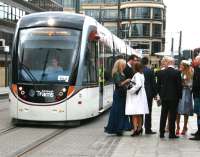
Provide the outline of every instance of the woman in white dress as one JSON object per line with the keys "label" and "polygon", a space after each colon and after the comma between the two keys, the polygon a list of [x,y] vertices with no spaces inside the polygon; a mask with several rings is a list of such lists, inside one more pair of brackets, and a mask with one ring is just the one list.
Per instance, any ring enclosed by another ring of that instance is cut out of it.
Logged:
{"label": "woman in white dress", "polygon": [[126,103],[125,114],[128,115],[132,115],[132,123],[134,127],[133,128],[134,133],[130,136],[135,136],[141,134],[142,134],[142,116],[149,113],[148,106],[148,104],[145,90],[144,83],[145,80],[143,72],[143,67],[140,63],[136,63],[138,64],[135,64],[135,70],[136,72],[133,77],[131,81],[133,85],[131,89],[127,90]]}

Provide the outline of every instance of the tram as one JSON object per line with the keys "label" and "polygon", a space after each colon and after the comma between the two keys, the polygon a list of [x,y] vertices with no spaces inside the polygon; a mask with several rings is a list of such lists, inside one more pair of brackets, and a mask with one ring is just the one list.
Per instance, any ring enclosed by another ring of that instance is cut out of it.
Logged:
{"label": "tram", "polygon": [[124,41],[118,38],[94,19],[89,16],[71,13],[61,12],[43,12],[41,13],[34,13],[23,17],[18,21],[14,38],[12,51],[11,55],[12,59],[11,67],[10,94],[10,111],[12,119],[15,124],[21,121],[26,122],[45,122],[52,123],[78,121],[97,116],[110,107],[112,102],[113,86],[111,75],[112,66],[115,59],[121,56],[130,55],[133,50],[126,45]]}

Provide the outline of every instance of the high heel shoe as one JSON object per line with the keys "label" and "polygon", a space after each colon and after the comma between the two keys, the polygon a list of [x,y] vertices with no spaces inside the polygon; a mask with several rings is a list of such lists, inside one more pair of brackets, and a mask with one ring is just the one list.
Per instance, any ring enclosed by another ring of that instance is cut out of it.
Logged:
{"label": "high heel shoe", "polygon": [[136,130],[133,132],[134,133],[130,135],[133,137],[138,136],[139,135],[138,130]]}
{"label": "high heel shoe", "polygon": [[176,135],[179,135],[180,133],[178,128],[176,131]]}
{"label": "high heel shoe", "polygon": [[138,135],[140,135],[141,133],[141,136],[143,132],[143,128],[142,127],[139,131],[138,129]]}
{"label": "high heel shoe", "polygon": [[182,133],[181,131],[181,135],[185,135],[187,131],[187,128],[183,128]]}

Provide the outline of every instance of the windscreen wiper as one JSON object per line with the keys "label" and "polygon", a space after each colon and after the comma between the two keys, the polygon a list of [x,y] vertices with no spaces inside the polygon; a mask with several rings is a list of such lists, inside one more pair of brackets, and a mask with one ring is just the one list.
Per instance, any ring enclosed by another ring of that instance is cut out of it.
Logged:
{"label": "windscreen wiper", "polygon": [[22,75],[22,68],[24,70],[31,80],[33,82],[38,80],[34,77],[34,76],[30,71],[30,70],[27,66],[23,64],[24,56],[24,47],[22,53],[22,58],[20,64],[20,72]]}
{"label": "windscreen wiper", "polygon": [[45,76],[45,72],[48,60],[48,58],[50,51],[49,53],[49,48],[46,56],[44,65],[41,77],[41,80],[43,80]]}
{"label": "windscreen wiper", "polygon": [[21,69],[20,71],[22,71],[23,68],[24,72],[26,72],[27,76],[28,75],[32,82],[38,82],[38,81],[30,71],[30,70],[27,66],[22,63],[20,63]]}

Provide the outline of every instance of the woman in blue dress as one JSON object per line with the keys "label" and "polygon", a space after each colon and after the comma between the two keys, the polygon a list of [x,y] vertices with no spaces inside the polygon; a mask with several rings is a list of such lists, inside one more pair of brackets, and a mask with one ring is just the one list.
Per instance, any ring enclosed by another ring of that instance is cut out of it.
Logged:
{"label": "woman in blue dress", "polygon": [[181,134],[184,135],[187,131],[187,127],[188,119],[190,115],[193,115],[193,106],[192,91],[191,93],[192,88],[193,72],[193,70],[190,65],[190,64],[191,63],[186,60],[182,60],[180,65],[180,69],[182,78],[182,88],[183,86],[182,93],[182,98],[179,102],[178,108],[177,123],[177,127],[176,134],[180,134],[179,129],[180,131],[180,116],[183,115],[184,115],[184,125]]}
{"label": "woman in blue dress", "polygon": [[130,79],[125,79],[125,75],[123,73],[124,70],[126,65],[126,61],[124,59],[120,59],[116,61],[112,70],[112,74],[113,80],[115,84],[115,90],[113,96],[113,101],[112,106],[110,112],[108,123],[106,127],[105,128],[105,132],[111,134],[122,135],[123,131],[130,130],[132,129],[128,116],[125,115],[126,94],[126,87],[127,85],[130,81]]}

